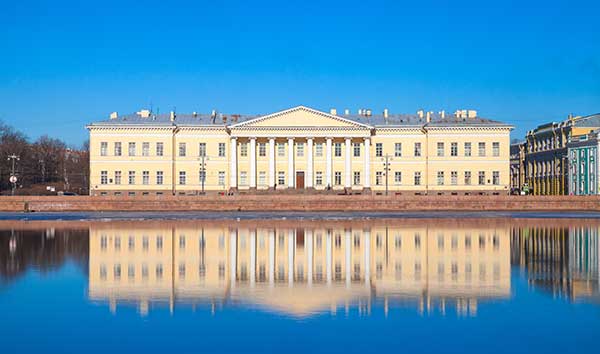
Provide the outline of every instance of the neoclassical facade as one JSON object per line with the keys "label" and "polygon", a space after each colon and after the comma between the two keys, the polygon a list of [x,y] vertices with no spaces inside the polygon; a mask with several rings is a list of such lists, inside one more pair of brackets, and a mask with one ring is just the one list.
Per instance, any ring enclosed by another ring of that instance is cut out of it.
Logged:
{"label": "neoclassical facade", "polygon": [[477,116],[475,111],[460,111],[450,114],[418,111],[416,115],[389,114],[386,109],[381,115],[373,115],[370,110],[359,110],[359,114],[351,114],[347,109],[342,115],[333,109],[328,113],[303,106],[293,108],[266,115],[254,116],[211,114],[168,114],[158,115],[146,110],[122,117],[113,112],[110,119],[90,124],[90,194],[95,195],[193,195],[205,192],[253,192],[291,190],[326,191],[351,193],[480,194],[507,194],[510,186],[509,158],[509,136],[512,126]]}

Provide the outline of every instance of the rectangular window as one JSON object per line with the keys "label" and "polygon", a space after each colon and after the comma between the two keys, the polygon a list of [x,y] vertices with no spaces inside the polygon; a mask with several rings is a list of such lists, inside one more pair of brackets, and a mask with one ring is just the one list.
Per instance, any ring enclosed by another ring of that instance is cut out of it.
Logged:
{"label": "rectangular window", "polygon": [[129,171],[128,174],[128,184],[133,185],[135,184],[135,171]]}
{"label": "rectangular window", "polygon": [[201,184],[205,182],[206,182],[206,170],[201,168],[199,171],[199,181]]}
{"label": "rectangular window", "polygon": [[186,183],[186,171],[179,171],[179,184],[181,185],[185,185]]}
{"label": "rectangular window", "polygon": [[323,155],[323,144],[321,143],[316,143],[315,146],[315,156],[318,157],[322,157]]}
{"label": "rectangular window", "polygon": [[478,145],[478,154],[481,158],[482,157],[486,155],[486,143],[484,142],[479,142]]}
{"label": "rectangular window", "polygon": [[296,144],[296,153],[298,157],[303,157],[304,155],[304,143],[303,143],[300,142]]}
{"label": "rectangular window", "polygon": [[103,156],[107,156],[108,142],[101,142],[100,151],[100,155]]}
{"label": "rectangular window", "polygon": [[396,185],[400,185],[402,182],[402,172],[400,171],[395,171],[394,176],[394,182]]}
{"label": "rectangular window", "polygon": [[206,157],[206,143],[202,142],[203,143],[199,143],[199,152],[198,156],[201,157]]}
{"label": "rectangular window", "polygon": [[464,145],[464,156],[466,157],[470,157],[472,155],[471,152],[471,143],[469,142],[465,142]]}
{"label": "rectangular window", "polygon": [[338,185],[338,186],[342,184],[342,173],[339,171],[335,171],[334,174],[334,185]]}
{"label": "rectangular window", "polygon": [[421,172],[417,171],[418,172],[414,172],[414,185],[421,185]]}
{"label": "rectangular window", "polygon": [[218,146],[218,156],[221,157],[225,157],[226,152],[225,149],[225,143],[219,143]]}
{"label": "rectangular window", "polygon": [[383,155],[383,144],[381,143],[376,143],[375,146],[376,157],[382,157]]}
{"label": "rectangular window", "polygon": [[156,156],[163,156],[164,154],[164,144],[161,142],[157,142],[156,145]]}
{"label": "rectangular window", "polygon": [[458,181],[458,172],[456,171],[451,171],[451,184],[453,185],[457,185]]}
{"label": "rectangular window", "polygon": [[416,157],[420,157],[421,155],[421,144],[420,142],[416,142],[414,145],[414,156]]}
{"label": "rectangular window", "polygon": [[185,157],[186,155],[186,143],[181,142],[180,144],[179,142],[179,156],[181,157]]}
{"label": "rectangular window", "polygon": [[485,171],[479,171],[479,175],[478,184],[481,185],[485,185]]}
{"label": "rectangular window", "polygon": [[353,156],[356,157],[360,157],[361,147],[360,143],[354,143],[353,146]]}
{"label": "rectangular window", "polygon": [[337,157],[341,157],[342,155],[342,144],[340,143],[335,143],[334,146],[334,156]]}
{"label": "rectangular window", "polygon": [[150,143],[148,142],[143,142],[142,145],[142,156],[149,156]]}
{"label": "rectangular window", "polygon": [[442,171],[438,171],[437,174],[437,185],[444,185],[444,172]]}
{"label": "rectangular window", "polygon": [[245,157],[248,156],[248,144],[246,143],[241,143],[240,146],[240,155],[241,157]]}
{"label": "rectangular window", "polygon": [[121,178],[122,176],[121,171],[115,171],[114,175],[114,179],[115,185],[120,185],[121,183]]}
{"label": "rectangular window", "polygon": [[383,172],[381,171],[376,171],[375,182],[376,185],[382,185],[383,183]]}
{"label": "rectangular window", "polygon": [[264,171],[260,171],[259,174],[258,178],[258,182],[259,186],[265,186],[267,184],[266,179],[266,172]]}
{"label": "rectangular window", "polygon": [[260,143],[258,144],[259,156],[261,157],[265,157],[266,155],[266,143]]}
{"label": "rectangular window", "polygon": [[104,185],[107,184],[108,184],[108,171],[101,171],[101,181],[100,183]]}
{"label": "rectangular window", "polygon": [[319,186],[323,185],[323,175],[322,171],[317,171],[316,173],[315,184]]}
{"label": "rectangular window", "polygon": [[397,157],[401,157],[402,155],[402,144],[400,143],[395,143],[394,156]]}
{"label": "rectangular window", "polygon": [[353,174],[353,184],[356,185],[360,185],[361,181],[360,175],[360,171],[354,171]]}
{"label": "rectangular window", "polygon": [[500,143],[498,142],[494,142],[492,143],[493,155],[495,157],[499,157],[500,155]]}
{"label": "rectangular window", "polygon": [[285,172],[283,171],[278,171],[278,185],[285,185]]}
{"label": "rectangular window", "polygon": [[464,174],[464,184],[467,185],[471,185],[471,171],[465,171]]}
{"label": "rectangular window", "polygon": [[458,156],[458,143],[456,142],[452,142],[451,145],[451,156],[456,157],[454,156]]}
{"label": "rectangular window", "polygon": [[122,143],[120,142],[115,142],[114,145],[114,155],[117,156],[121,156],[122,154]]}
{"label": "rectangular window", "polygon": [[164,180],[164,175],[163,171],[157,171],[156,174],[156,184],[158,185],[162,185]]}
{"label": "rectangular window", "polygon": [[142,174],[142,183],[145,185],[149,185],[150,173],[149,171],[143,171]]}
{"label": "rectangular window", "polygon": [[240,171],[239,180],[240,178],[240,185],[243,186],[247,185],[247,172],[245,171]]}
{"label": "rectangular window", "polygon": [[279,157],[284,157],[285,155],[285,144],[281,143],[278,143],[277,146],[277,153]]}
{"label": "rectangular window", "polygon": [[492,181],[493,185],[499,185],[500,183],[500,175],[499,171],[493,171]]}
{"label": "rectangular window", "polygon": [[224,186],[225,184],[225,171],[219,171],[218,174],[218,182],[219,186]]}
{"label": "rectangular window", "polygon": [[134,142],[129,142],[128,147],[128,152],[129,156],[135,156],[136,150],[136,143]]}
{"label": "rectangular window", "polygon": [[437,156],[439,157],[443,157],[444,155],[444,143],[442,142],[438,142],[437,145]]}

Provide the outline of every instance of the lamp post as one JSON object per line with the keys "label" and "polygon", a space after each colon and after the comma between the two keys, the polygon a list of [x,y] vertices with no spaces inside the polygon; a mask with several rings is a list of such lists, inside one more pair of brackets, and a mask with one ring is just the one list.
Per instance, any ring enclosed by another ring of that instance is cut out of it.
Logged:
{"label": "lamp post", "polygon": [[385,155],[385,156],[381,158],[382,163],[383,162],[385,177],[385,186],[386,190],[385,193],[386,197],[388,195],[389,187],[388,176],[391,169],[390,166],[390,162],[394,159],[388,154]]}
{"label": "lamp post", "polygon": [[12,154],[13,155],[9,155],[7,160],[12,161],[11,175],[9,179],[9,181],[12,185],[11,195],[13,195],[14,197],[16,186],[17,178],[15,174],[15,162],[20,160],[19,156]]}
{"label": "lamp post", "polygon": [[205,189],[206,169],[206,163],[209,159],[209,157],[203,154],[199,157],[200,163],[200,172],[201,190],[201,194],[204,195],[205,193]]}

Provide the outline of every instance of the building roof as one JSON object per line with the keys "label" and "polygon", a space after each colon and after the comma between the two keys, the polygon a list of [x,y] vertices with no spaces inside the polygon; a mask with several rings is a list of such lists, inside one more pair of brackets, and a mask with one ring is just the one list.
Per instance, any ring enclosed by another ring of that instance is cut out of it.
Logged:
{"label": "building roof", "polygon": [[[266,115],[249,115],[216,113],[215,115],[202,113],[184,114],[177,113],[173,122],[171,118],[171,113],[164,113],[158,114],[150,113],[149,117],[142,117],[139,112],[120,116],[115,118],[102,120],[91,123],[90,126],[205,126],[226,127],[241,123]],[[357,123],[375,127],[461,127],[482,127],[486,126],[501,127],[512,127],[512,125],[493,120],[480,117],[468,118],[458,118],[452,114],[442,115],[435,113],[431,113],[431,121],[427,124],[427,119],[416,114],[390,114],[386,117],[382,114],[367,115],[357,114],[338,114],[337,116]]]}
{"label": "building roof", "polygon": [[574,124],[577,127],[600,127],[600,113],[596,113],[598,114],[594,114],[586,116],[576,118]]}

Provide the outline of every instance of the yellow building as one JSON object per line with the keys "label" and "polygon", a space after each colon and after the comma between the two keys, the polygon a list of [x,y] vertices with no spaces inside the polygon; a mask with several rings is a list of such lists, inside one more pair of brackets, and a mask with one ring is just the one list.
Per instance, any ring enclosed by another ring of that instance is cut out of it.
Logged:
{"label": "yellow building", "polygon": [[284,189],[343,190],[347,192],[404,193],[429,194],[508,193],[510,184],[509,161],[509,136],[512,125],[478,117],[475,111],[457,111],[453,115],[420,111],[415,115],[390,114],[385,109],[382,115],[373,115],[370,110],[359,110],[359,114],[339,114],[334,108],[328,113],[301,106],[286,110],[262,116],[225,115],[221,114],[156,115],[146,109],[125,117],[113,112],[110,119],[90,124],[90,194],[97,195],[197,194],[204,191],[280,190]]}
{"label": "yellow building", "polygon": [[369,312],[372,301],[378,299],[392,303],[410,302],[421,311],[454,307],[459,314],[476,314],[478,300],[510,297],[510,249],[509,226],[442,225],[431,228],[418,223],[390,227],[384,224],[346,228],[325,223],[314,227],[273,226],[269,227],[228,227],[229,222],[206,224],[166,224],[161,228],[153,228],[142,222],[123,224],[95,223],[90,226],[89,257],[89,297],[95,301],[108,302],[114,312],[119,304],[135,304],[143,315],[153,306],[209,306],[216,310],[225,303],[238,303],[295,316],[307,316],[314,313],[352,307]]}

